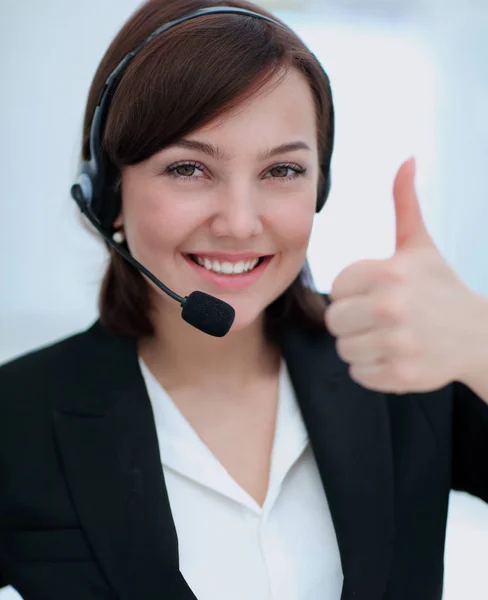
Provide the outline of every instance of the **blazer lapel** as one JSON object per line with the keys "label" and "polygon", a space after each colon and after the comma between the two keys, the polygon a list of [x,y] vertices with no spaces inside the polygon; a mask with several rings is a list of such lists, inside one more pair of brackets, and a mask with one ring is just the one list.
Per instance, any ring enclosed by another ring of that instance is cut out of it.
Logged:
{"label": "blazer lapel", "polygon": [[385,394],[369,390],[355,383],[349,376],[348,367],[337,354],[334,337],[327,333],[315,336],[297,328],[291,327],[282,331],[280,343],[298,399],[328,500],[340,550],[344,579],[342,600],[357,599],[377,599],[383,597],[388,576],[393,549],[394,527],[394,488],[391,439]]}
{"label": "blazer lapel", "polygon": [[68,484],[83,528],[109,582],[123,599],[143,598],[147,600],[160,600],[164,597],[176,600],[195,600],[194,596],[179,570],[177,538],[160,461],[157,437],[151,407],[137,361],[136,341],[132,338],[124,338],[106,333],[98,322],[86,334],[87,365],[86,378],[80,389],[69,390],[70,397],[61,402],[54,414],[55,431]]}

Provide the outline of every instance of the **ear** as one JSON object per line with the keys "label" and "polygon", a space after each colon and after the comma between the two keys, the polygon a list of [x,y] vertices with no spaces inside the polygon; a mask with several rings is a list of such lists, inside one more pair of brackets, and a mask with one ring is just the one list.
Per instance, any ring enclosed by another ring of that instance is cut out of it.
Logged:
{"label": "ear", "polygon": [[112,224],[114,229],[119,229],[123,227],[123,219],[122,210]]}

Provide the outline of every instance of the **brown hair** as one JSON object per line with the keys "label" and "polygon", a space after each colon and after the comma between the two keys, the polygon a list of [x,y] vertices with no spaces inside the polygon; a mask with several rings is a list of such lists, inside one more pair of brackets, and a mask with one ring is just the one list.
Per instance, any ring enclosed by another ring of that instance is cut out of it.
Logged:
{"label": "brown hair", "polygon": [[[319,156],[321,160],[333,151],[327,140],[332,99],[329,81],[315,57],[293,32],[258,19],[240,15],[204,15],[184,23],[158,36],[132,60],[120,81],[112,99],[102,137],[102,149],[116,169],[143,161],[170,144],[238,105],[279,75],[284,75],[289,68],[296,68],[306,77],[312,90],[316,109]],[[278,20],[268,12],[249,2],[237,0],[147,0],[127,21],[109,46],[95,74],[89,93],[84,120],[82,158],[89,159],[90,126],[95,107],[107,77],[127,53],[134,49],[162,24],[195,10],[212,6],[229,6],[248,9]],[[153,335],[154,331],[150,318],[150,298],[149,287],[144,278],[134,267],[109,247],[110,259],[100,290],[99,301],[100,320],[108,330],[138,337]],[[308,262],[306,260],[301,272],[288,288],[265,310],[266,333],[271,336],[286,319],[291,319],[310,330],[324,330],[325,299],[315,290]],[[322,190],[327,173],[321,173],[318,190]]]}

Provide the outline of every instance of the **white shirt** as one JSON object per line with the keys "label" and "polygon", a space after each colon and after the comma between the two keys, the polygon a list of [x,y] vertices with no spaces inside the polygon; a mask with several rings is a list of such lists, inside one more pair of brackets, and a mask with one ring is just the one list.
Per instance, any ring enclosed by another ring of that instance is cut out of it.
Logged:
{"label": "white shirt", "polygon": [[180,571],[198,600],[340,600],[343,576],[338,545],[326,497],[284,360],[281,365],[276,430],[272,453],[269,484],[266,498],[262,507],[234,480],[203,442],[163,388],[153,376],[140,357],[139,362],[154,414],[164,475],[179,544]]}

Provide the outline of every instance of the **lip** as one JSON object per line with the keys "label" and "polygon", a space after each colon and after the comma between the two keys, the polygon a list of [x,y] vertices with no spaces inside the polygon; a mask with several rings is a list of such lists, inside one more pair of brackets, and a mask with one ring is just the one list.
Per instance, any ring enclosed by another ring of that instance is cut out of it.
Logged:
{"label": "lip", "polygon": [[[250,272],[237,275],[222,275],[208,270],[194,262],[187,253],[182,256],[189,265],[202,279],[216,287],[229,290],[239,290],[250,286],[260,279],[266,270],[274,255],[265,256],[260,264]],[[201,255],[212,257],[216,255]],[[246,257],[250,256],[247,253]]]}
{"label": "lip", "polygon": [[242,261],[251,260],[265,256],[271,256],[265,253],[247,252],[230,253],[218,252],[186,252],[185,254],[189,255],[189,254],[200,257],[206,257],[210,259],[214,259],[220,262],[223,261],[235,262]]}

